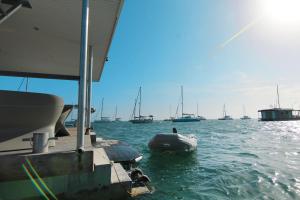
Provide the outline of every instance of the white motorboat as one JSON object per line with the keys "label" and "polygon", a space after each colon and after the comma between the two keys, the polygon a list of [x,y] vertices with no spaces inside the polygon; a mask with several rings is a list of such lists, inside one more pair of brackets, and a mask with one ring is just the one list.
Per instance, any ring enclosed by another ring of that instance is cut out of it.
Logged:
{"label": "white motorboat", "polygon": [[166,151],[174,151],[185,152],[194,151],[197,147],[197,140],[196,136],[191,134],[187,135],[184,135],[176,133],[171,133],[173,134],[167,133],[161,133],[156,135],[152,138],[148,144],[148,146],[151,150]]}

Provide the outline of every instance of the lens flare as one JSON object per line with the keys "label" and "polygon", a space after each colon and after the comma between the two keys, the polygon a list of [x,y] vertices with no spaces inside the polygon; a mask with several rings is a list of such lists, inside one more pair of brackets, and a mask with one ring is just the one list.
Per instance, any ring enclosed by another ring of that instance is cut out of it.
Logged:
{"label": "lens flare", "polygon": [[273,23],[279,24],[290,25],[300,25],[300,0],[262,0],[260,1],[261,5],[262,14],[265,18]]}

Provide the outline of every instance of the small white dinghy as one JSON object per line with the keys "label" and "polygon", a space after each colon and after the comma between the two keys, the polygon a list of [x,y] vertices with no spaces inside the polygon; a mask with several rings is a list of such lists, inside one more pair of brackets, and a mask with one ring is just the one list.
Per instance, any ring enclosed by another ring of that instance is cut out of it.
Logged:
{"label": "small white dinghy", "polygon": [[196,136],[191,134],[187,135],[178,134],[176,130],[173,129],[174,134],[173,132],[172,134],[168,133],[165,134],[163,133],[158,134],[153,137],[148,144],[148,146],[151,150],[164,151],[176,151],[185,152],[194,151],[197,147],[197,140]]}

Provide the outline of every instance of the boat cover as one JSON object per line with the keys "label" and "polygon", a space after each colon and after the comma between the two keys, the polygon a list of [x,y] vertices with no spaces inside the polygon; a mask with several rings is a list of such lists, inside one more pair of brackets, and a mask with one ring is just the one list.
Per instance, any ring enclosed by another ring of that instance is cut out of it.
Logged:
{"label": "boat cover", "polygon": [[151,140],[148,145],[151,150],[156,150],[163,151],[167,150],[168,151],[192,151],[196,149],[197,145],[197,138],[193,135],[170,134],[156,134]]}

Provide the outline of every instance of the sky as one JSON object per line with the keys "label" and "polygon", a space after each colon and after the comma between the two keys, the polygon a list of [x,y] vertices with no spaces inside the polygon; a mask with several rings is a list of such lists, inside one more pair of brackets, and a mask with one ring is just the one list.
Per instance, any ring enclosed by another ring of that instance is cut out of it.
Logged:
{"label": "sky", "polygon": [[[235,118],[239,118],[243,113],[243,105],[245,105],[247,114],[254,118],[258,117],[257,109],[268,108],[276,103],[276,85],[279,85],[281,107],[300,108],[300,55],[300,24],[297,20],[295,24],[279,23],[267,19],[259,0],[127,0],[124,5],[108,55],[109,59],[105,66],[100,82],[93,84],[93,98],[92,103],[95,108],[99,109],[102,97],[104,100],[104,115],[110,117],[114,115],[115,107],[118,106],[118,116],[125,120],[130,117],[139,86],[142,86],[142,115],[152,114],[157,119],[167,118],[175,113],[180,97],[180,85],[184,87],[184,112],[196,114],[197,102],[199,106],[199,114],[209,119],[217,118],[221,116],[224,103],[226,105],[227,113]],[[37,79],[31,78],[29,82],[29,91],[55,94],[62,97],[66,104],[75,104],[77,100],[77,94],[78,86],[76,81],[69,81]],[[0,89],[11,90],[17,90],[23,78],[6,77],[0,76]],[[21,89],[24,90],[24,84]]]}

